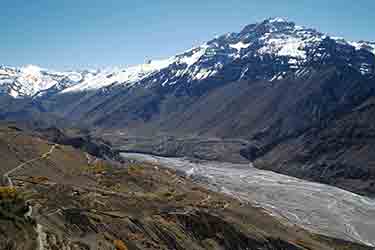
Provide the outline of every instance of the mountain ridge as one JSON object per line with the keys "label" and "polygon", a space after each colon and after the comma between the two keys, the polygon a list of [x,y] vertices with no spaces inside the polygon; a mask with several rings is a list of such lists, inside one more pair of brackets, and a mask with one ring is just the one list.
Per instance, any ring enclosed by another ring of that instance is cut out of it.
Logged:
{"label": "mountain ridge", "polygon": [[[346,55],[360,57],[356,60],[348,61],[348,65],[358,70],[364,75],[370,75],[374,74],[374,67],[367,61],[374,61],[375,49],[375,43],[362,41],[356,42],[348,41],[342,38],[329,36],[314,29],[298,26],[294,23],[281,18],[269,18],[259,23],[247,25],[238,33],[228,33],[211,40],[200,46],[192,48],[184,52],[163,60],[150,60],[144,64],[122,68],[59,72],[46,70],[33,65],[19,68],[15,68],[4,66],[0,66],[0,86],[3,93],[7,93],[14,97],[36,97],[50,94],[97,90],[104,89],[116,85],[131,87],[135,84],[150,84],[173,85],[184,80],[189,83],[219,76],[228,64],[237,63],[252,57],[259,57],[261,62],[267,59],[262,58],[271,56],[275,65],[264,74],[247,76],[248,67],[240,67],[240,72],[235,72],[232,80],[241,80],[247,77],[267,79],[271,81],[283,78],[288,71],[303,68],[305,64],[322,60],[328,60],[330,56],[329,46],[335,46],[345,51]],[[303,74],[303,72],[296,72],[296,74]],[[364,55],[367,51],[370,55]]]}

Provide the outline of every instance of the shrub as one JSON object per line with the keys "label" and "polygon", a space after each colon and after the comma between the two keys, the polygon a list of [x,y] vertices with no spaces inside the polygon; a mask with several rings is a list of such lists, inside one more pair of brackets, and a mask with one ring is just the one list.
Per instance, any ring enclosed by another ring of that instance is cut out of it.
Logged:
{"label": "shrub", "polygon": [[128,250],[127,246],[125,244],[122,240],[114,240],[114,241],[113,243],[116,249],[117,250]]}
{"label": "shrub", "polygon": [[48,177],[44,176],[33,176],[35,177],[31,177],[31,181],[38,183],[43,183],[48,181],[49,180]]}
{"label": "shrub", "polygon": [[139,175],[143,174],[143,169],[142,165],[138,164],[130,164],[129,166],[128,164],[127,171],[129,175]]}
{"label": "shrub", "polygon": [[8,187],[2,186],[4,187],[0,187],[0,199],[13,199],[17,197],[17,190],[13,187]]}

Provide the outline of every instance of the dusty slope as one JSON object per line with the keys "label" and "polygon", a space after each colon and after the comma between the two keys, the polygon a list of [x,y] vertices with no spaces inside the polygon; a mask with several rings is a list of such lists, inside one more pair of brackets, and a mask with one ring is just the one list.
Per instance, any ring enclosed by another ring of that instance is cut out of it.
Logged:
{"label": "dusty slope", "polygon": [[180,158],[162,157],[143,154],[122,153],[123,157],[144,161],[148,161],[168,167],[187,174],[195,181],[214,191],[218,191],[227,194],[254,205],[265,209],[274,215],[306,228],[325,235],[367,244],[375,245],[375,239],[373,233],[375,229],[375,200],[362,196],[331,186],[314,182],[310,182],[269,171],[259,170],[248,164],[238,164],[199,160],[191,158]]}
{"label": "dusty slope", "polygon": [[[240,249],[244,248],[273,250],[290,249],[370,249],[365,247],[342,241],[330,239],[307,232],[297,227],[285,224],[270,216],[261,209],[252,207],[217,193],[211,192],[192,184],[189,179],[180,176],[172,171],[150,165],[135,165],[127,162],[124,166],[114,166],[91,157],[69,146],[58,145],[30,136],[14,128],[2,127],[0,136],[2,148],[6,154],[1,154],[1,160],[9,159],[2,170],[2,174],[30,159],[41,157],[39,161],[33,161],[10,175],[17,190],[32,207],[27,214],[31,213],[32,219],[20,228],[25,229],[34,225],[34,230],[27,234],[27,240],[18,244],[37,244],[44,249],[80,249],[112,249],[116,245],[118,249]],[[10,249],[20,249],[13,245]],[[52,152],[44,157],[47,152]]]}

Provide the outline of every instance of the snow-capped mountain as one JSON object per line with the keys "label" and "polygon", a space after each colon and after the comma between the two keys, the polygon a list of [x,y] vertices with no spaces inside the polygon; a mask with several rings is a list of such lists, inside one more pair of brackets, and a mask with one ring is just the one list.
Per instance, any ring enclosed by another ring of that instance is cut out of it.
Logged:
{"label": "snow-capped mountain", "polygon": [[24,67],[18,68],[4,66],[0,66],[0,93],[6,93],[16,98],[32,97],[43,94],[48,91],[60,91],[68,87],[70,87],[84,80],[91,73],[87,72],[57,72],[44,69],[34,65],[29,65]]}
{"label": "snow-capped mountain", "polygon": [[122,68],[115,68],[107,70],[67,72],[53,72],[34,66],[28,66],[20,68],[0,67],[0,90],[16,98],[35,96],[41,96],[59,93],[71,93],[85,91],[90,91],[117,86],[129,87],[138,85],[150,87],[154,85],[169,86],[181,84],[189,84],[213,78],[220,79],[224,81],[234,81],[242,79],[265,79],[270,81],[281,80],[287,75],[294,74],[299,78],[309,73],[305,66],[314,65],[337,64],[345,64],[360,72],[364,75],[370,76],[374,74],[375,55],[375,43],[362,41],[358,42],[348,41],[342,38],[332,37],[310,28],[300,26],[281,18],[272,18],[259,23],[248,25],[240,33],[229,33],[216,38],[200,46],[164,60],[152,60],[144,64]]}
{"label": "snow-capped mountain", "polygon": [[[246,26],[240,33],[230,33],[216,38],[200,46],[165,60],[159,60],[123,69],[116,69],[110,72],[106,72],[63,91],[66,92],[87,90],[110,86],[114,84],[128,86],[139,83],[150,84],[173,85],[179,83],[190,83],[225,74],[225,80],[236,80],[245,78],[280,79],[291,70],[301,74],[304,66],[316,62],[329,63],[340,57],[346,61],[348,65],[358,70],[363,74],[374,74],[374,66],[375,43],[367,42],[351,42],[340,38],[328,36],[313,29],[298,26],[281,18],[272,18],[259,23]],[[254,63],[261,64],[269,63],[270,67],[262,69],[260,73],[250,70]],[[230,71],[229,76],[226,72]]]}

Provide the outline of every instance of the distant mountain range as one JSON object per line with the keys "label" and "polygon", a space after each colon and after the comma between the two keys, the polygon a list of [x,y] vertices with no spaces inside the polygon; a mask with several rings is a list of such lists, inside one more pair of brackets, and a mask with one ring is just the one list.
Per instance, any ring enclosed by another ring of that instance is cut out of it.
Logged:
{"label": "distant mountain range", "polygon": [[[2,92],[17,98],[38,97],[52,93],[64,93],[90,91],[119,86],[130,88],[135,85],[151,86],[156,85],[168,86],[186,83],[192,83],[216,77],[225,77],[225,80],[258,79],[273,81],[280,80],[293,71],[296,78],[308,73],[303,70],[310,65],[336,63],[341,62],[367,76],[374,74],[373,59],[375,52],[375,43],[362,41],[358,42],[348,41],[342,38],[329,36],[312,29],[296,25],[281,18],[272,18],[259,23],[248,25],[239,33],[229,33],[216,38],[204,44],[165,60],[151,60],[145,64],[128,67],[103,70],[59,72],[51,71],[32,65],[20,68],[1,66],[0,71]],[[254,65],[258,65],[255,69]]]}
{"label": "distant mountain range", "polygon": [[375,42],[354,42],[324,34],[314,29],[303,27],[280,18],[271,18],[255,24],[247,25],[240,33],[228,33],[183,53],[164,60],[152,60],[144,64],[130,67],[105,70],[66,72],[55,72],[32,66],[17,68],[2,66],[0,70],[0,118],[10,120],[33,121],[50,125],[74,125],[111,131],[124,130],[129,135],[154,137],[158,134],[180,136],[198,136],[202,138],[234,138],[246,141],[240,151],[241,155],[254,162],[256,166],[300,177],[333,184],[362,194],[373,195],[375,188],[375,152],[372,146],[375,142]]}

